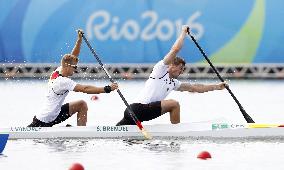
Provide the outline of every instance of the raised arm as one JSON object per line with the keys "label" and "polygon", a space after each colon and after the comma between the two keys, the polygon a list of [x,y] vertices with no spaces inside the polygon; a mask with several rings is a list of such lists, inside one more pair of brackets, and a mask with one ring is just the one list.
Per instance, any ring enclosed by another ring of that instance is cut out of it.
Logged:
{"label": "raised arm", "polygon": [[73,49],[71,53],[71,54],[76,56],[77,58],[79,56],[80,52],[81,45],[82,41],[82,32],[83,32],[80,28],[78,31],[77,29],[78,36],[77,40]]}
{"label": "raised arm", "polygon": [[175,58],[178,52],[179,52],[183,45],[184,39],[186,37],[188,28],[190,27],[186,25],[185,24],[182,28],[181,34],[179,36],[173,45],[171,49],[168,53],[164,58],[164,60],[163,58],[164,64],[168,65],[172,63],[172,62]]}
{"label": "raised arm", "polygon": [[196,84],[182,83],[178,89],[178,91],[183,91],[194,92],[201,93],[217,90],[223,90],[227,84],[223,82],[222,83],[216,84],[207,85],[201,84]]}

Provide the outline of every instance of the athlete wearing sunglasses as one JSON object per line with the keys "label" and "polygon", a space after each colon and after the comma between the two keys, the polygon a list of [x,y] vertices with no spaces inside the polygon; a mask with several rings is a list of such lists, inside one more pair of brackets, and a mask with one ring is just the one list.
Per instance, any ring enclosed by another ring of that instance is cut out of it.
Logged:
{"label": "athlete wearing sunglasses", "polygon": [[48,85],[48,90],[45,99],[44,107],[34,117],[32,122],[28,127],[50,127],[56,124],[58,124],[64,121],[73,115],[77,113],[77,126],[85,126],[87,122],[87,114],[88,108],[87,103],[83,100],[79,100],[70,102],[64,104],[64,100],[70,91],[79,92],[90,94],[109,93],[114,90],[118,88],[118,86],[115,82],[110,85],[107,85],[103,87],[99,87],[91,85],[87,85],[79,84],[75,82],[70,78],[76,70],[79,59],[78,58],[82,41],[81,30],[78,30],[78,38],[76,42],[75,46],[70,54],[66,54],[62,57],[61,62],[61,66],[54,71],[50,77]]}

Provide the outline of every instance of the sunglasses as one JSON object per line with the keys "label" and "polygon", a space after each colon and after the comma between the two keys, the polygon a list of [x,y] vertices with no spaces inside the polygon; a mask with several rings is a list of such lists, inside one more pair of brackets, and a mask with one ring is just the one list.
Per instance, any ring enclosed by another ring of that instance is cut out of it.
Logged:
{"label": "sunglasses", "polygon": [[186,68],[185,66],[181,66],[183,67],[179,67],[182,72],[184,72]]}
{"label": "sunglasses", "polygon": [[77,65],[67,64],[69,66],[75,69],[79,68],[78,67]]}

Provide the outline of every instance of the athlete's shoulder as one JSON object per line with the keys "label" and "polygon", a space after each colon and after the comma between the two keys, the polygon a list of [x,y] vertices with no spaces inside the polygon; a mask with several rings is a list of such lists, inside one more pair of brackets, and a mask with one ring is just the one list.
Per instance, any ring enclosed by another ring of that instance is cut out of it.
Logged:
{"label": "athlete's shoulder", "polygon": [[63,67],[60,66],[58,67],[57,68],[57,69],[52,72],[50,76],[50,79],[48,80],[53,80],[59,77],[60,75],[61,77],[61,68]]}
{"label": "athlete's shoulder", "polygon": [[164,61],[165,60],[161,60],[155,64],[157,65],[155,66],[167,66]]}
{"label": "athlete's shoulder", "polygon": [[150,75],[150,77],[153,77],[158,78],[163,77],[167,74],[168,68],[167,64],[166,66],[163,60],[162,60],[158,62],[154,67]]}

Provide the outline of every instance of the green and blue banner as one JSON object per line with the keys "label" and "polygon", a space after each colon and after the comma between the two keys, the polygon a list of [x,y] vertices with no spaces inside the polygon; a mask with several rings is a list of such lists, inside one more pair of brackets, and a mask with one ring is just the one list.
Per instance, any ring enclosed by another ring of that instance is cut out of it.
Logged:
{"label": "green and blue banner", "polygon": [[[282,22],[284,1],[280,0],[175,0],[88,0],[81,1],[69,0],[51,1],[47,0],[0,0],[0,63],[59,63],[62,55],[71,52],[77,37],[75,30],[79,28],[83,29],[87,37],[104,62],[109,63],[154,63],[161,59],[169,50],[179,34],[182,25],[186,24],[190,26],[194,36],[207,54],[214,63],[284,63],[284,23]],[[205,60],[188,37],[180,54],[188,63],[199,63]],[[87,47],[83,44],[80,57],[80,63],[95,63]]]}

